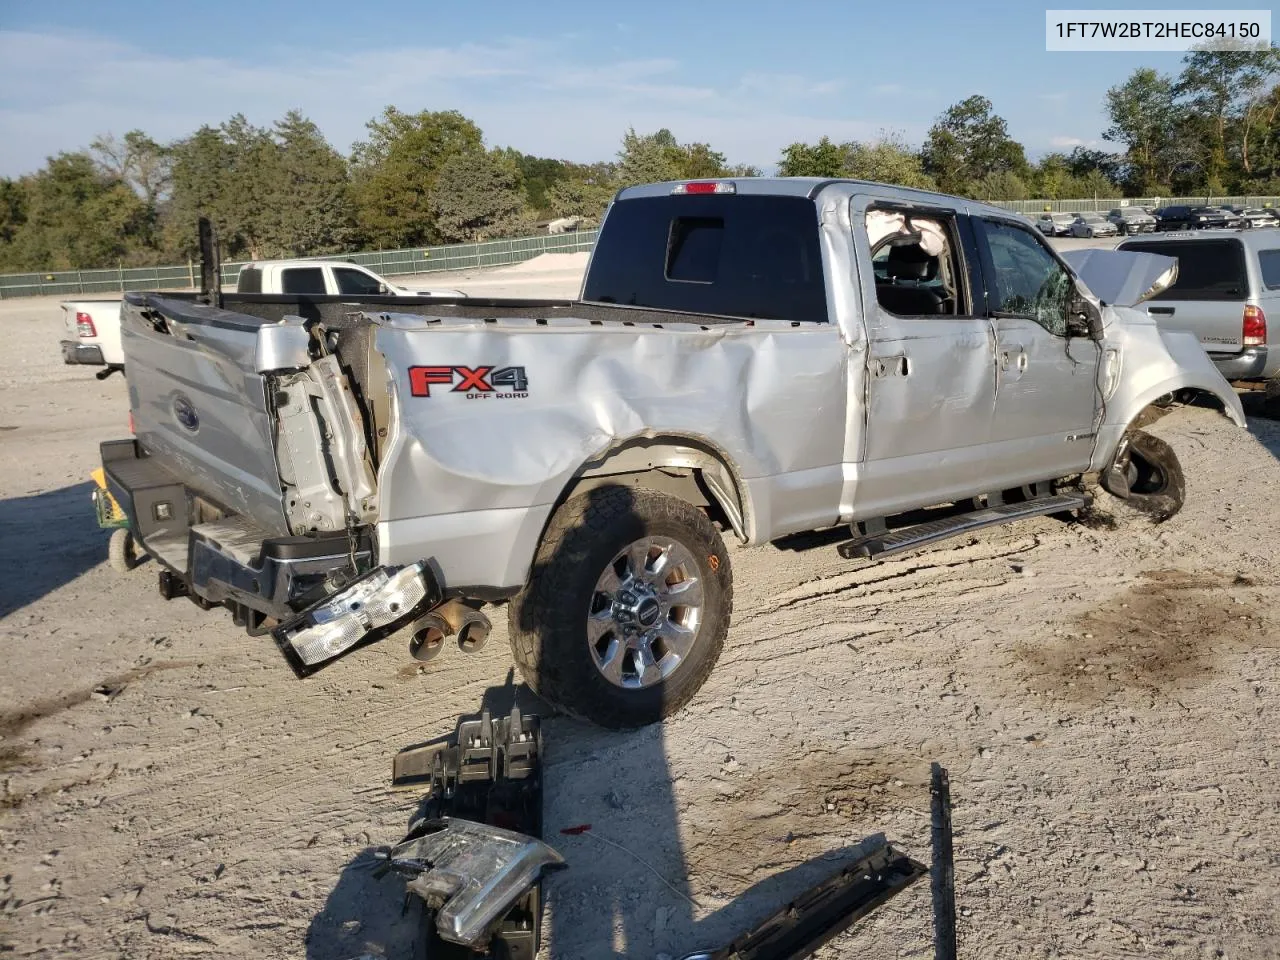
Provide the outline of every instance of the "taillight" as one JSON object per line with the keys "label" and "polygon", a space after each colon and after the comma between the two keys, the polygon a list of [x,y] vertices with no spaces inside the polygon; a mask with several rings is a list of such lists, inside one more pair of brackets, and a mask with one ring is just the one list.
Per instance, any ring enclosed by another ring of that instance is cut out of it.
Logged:
{"label": "taillight", "polygon": [[1245,307],[1243,316],[1242,341],[1245,346],[1265,345],[1267,341],[1266,318],[1262,308],[1250,305]]}
{"label": "taillight", "polygon": [[130,435],[136,433],[134,425],[134,415],[131,409],[129,413],[128,422]]}
{"label": "taillight", "polygon": [[91,317],[88,313],[80,312],[76,312],[76,324],[78,332],[78,336],[82,338],[92,338],[97,336],[95,327]]}
{"label": "taillight", "polygon": [[678,184],[672,190],[672,194],[736,194],[736,185],[731,182],[697,181]]}

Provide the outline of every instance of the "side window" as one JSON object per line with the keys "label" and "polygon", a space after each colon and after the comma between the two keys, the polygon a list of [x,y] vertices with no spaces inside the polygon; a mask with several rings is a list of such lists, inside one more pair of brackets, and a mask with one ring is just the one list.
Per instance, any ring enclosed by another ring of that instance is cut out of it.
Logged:
{"label": "side window", "polygon": [[282,271],[282,293],[287,294],[322,295],[326,293],[323,271],[319,266],[314,268],[287,268]]}
{"label": "side window", "polygon": [[1261,250],[1258,254],[1263,282],[1268,290],[1280,289],[1280,249],[1271,249],[1269,250]]}
{"label": "side window", "polygon": [[963,267],[954,217],[932,212],[925,214],[874,205],[866,213],[867,238],[872,250],[872,264],[877,300],[882,309],[898,316],[917,317],[966,315],[965,292],[962,276]]}
{"label": "side window", "polygon": [[1033,234],[1015,225],[985,220],[976,220],[981,244],[985,247],[993,275],[988,278],[989,294],[993,315],[1030,318],[1055,336],[1065,337],[1074,283],[1071,274],[1056,260]]}
{"label": "side window", "polygon": [[380,282],[373,277],[361,271],[349,268],[334,267],[333,271],[338,289],[340,294],[355,295],[378,295],[380,291]]}

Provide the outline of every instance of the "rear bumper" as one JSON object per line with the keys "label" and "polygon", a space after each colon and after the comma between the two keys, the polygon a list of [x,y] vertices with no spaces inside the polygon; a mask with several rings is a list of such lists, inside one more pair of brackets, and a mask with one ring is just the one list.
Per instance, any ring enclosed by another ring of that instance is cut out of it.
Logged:
{"label": "rear bumper", "polygon": [[1239,354],[1224,355],[1220,354],[1209,354],[1210,358],[1224,378],[1228,380],[1256,380],[1265,378],[1268,362],[1268,348],[1264,346],[1245,347]]}
{"label": "rear bumper", "polygon": [[60,341],[60,343],[64,364],[105,365],[105,361],[100,346],[96,344],[86,344],[75,341]]}
{"label": "rear bumper", "polygon": [[163,464],[145,454],[134,439],[102,443],[101,453],[107,489],[121,507],[138,546],[184,582],[190,592],[208,603],[241,606],[276,619],[291,619],[297,611],[323,598],[330,588],[326,584],[335,573],[350,576],[367,572],[373,565],[374,550],[367,535],[352,542],[345,532],[301,537],[273,537],[265,535],[242,516],[192,523],[195,497]]}

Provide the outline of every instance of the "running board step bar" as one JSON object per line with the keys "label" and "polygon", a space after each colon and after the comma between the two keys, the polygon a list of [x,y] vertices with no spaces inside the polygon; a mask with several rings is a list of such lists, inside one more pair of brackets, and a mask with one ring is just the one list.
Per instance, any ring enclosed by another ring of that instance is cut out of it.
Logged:
{"label": "running board step bar", "polygon": [[870,533],[839,544],[837,550],[844,559],[874,558],[903,552],[929,545],[945,539],[987,527],[999,525],[1033,517],[1075,510],[1087,506],[1090,498],[1083,494],[1058,494],[1038,497],[1019,503],[998,505],[942,519],[930,521],[903,528]]}

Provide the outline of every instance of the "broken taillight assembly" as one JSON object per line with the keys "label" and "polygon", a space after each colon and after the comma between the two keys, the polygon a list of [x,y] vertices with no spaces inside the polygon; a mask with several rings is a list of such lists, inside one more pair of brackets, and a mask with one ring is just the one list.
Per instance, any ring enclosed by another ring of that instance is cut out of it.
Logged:
{"label": "broken taillight assembly", "polygon": [[96,329],[91,316],[87,313],[83,312],[77,312],[75,316],[78,335],[81,338],[93,338],[97,336]]}
{"label": "broken taillight assembly", "polygon": [[1266,319],[1264,311],[1256,306],[1250,305],[1245,307],[1243,316],[1242,343],[1246,346],[1256,346],[1265,345],[1267,341]]}
{"label": "broken taillight assembly", "polygon": [[[401,567],[379,567],[308,609],[295,618],[275,628],[273,636],[295,670],[302,675],[352,648],[372,632],[388,626],[412,613],[428,595],[428,585],[423,562]],[[432,599],[438,603],[439,595],[432,582]]]}

